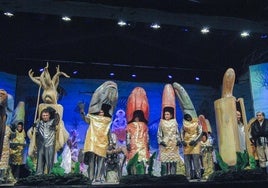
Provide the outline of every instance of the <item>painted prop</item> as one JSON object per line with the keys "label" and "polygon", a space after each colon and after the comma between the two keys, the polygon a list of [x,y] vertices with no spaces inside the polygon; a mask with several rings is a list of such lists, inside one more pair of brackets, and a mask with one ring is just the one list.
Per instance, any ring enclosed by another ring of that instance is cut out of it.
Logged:
{"label": "painted prop", "polygon": [[[216,121],[217,132],[218,138],[219,152],[224,162],[233,167],[236,163],[236,152],[240,152],[240,143],[238,134],[236,113],[237,109],[236,99],[233,95],[233,90],[235,79],[235,73],[232,68],[228,68],[225,73],[223,78],[222,91],[222,97],[214,102]],[[246,121],[245,109],[244,104],[242,99],[238,99],[241,110],[241,114],[243,118],[245,125]]]}
{"label": "painted prop", "polygon": [[[149,143],[148,129],[147,125],[149,116],[149,106],[148,99],[146,93],[144,89],[140,87],[135,87],[132,91],[128,98],[126,111],[128,124],[127,127],[127,142],[128,152],[127,159],[129,160],[133,158],[136,153],[140,154],[139,155],[138,158],[138,162],[144,161],[148,161],[150,153],[149,152]],[[138,121],[134,120],[136,116],[140,118]]]}
{"label": "painted prop", "polygon": [[[34,120],[40,119],[40,114],[42,110],[48,107],[52,107],[59,114],[60,118],[59,124],[57,126],[56,139],[56,143],[55,150],[57,151],[64,146],[64,145],[67,141],[69,136],[69,134],[65,128],[64,123],[62,119],[63,115],[63,106],[59,104],[57,104],[58,96],[57,88],[59,84],[59,77],[62,75],[68,78],[70,77],[65,73],[60,71],[60,67],[58,65],[56,68],[56,72],[52,79],[51,78],[49,71],[49,66],[48,62],[46,66],[44,70],[39,77],[33,77],[34,73],[31,69],[28,73],[29,76],[32,81],[38,85],[39,85],[39,92],[41,87],[43,90],[42,97],[43,103],[39,104],[39,94],[37,104],[38,105]],[[34,128],[32,127],[28,130],[27,134],[30,139],[30,143],[28,153],[32,157],[36,148],[36,141],[35,139],[36,137]],[[39,115],[36,115],[38,111]]]}

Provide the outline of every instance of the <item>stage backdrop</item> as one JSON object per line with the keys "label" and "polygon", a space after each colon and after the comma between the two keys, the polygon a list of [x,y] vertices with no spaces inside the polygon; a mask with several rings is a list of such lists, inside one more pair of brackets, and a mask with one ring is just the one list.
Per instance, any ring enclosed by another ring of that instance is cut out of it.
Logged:
{"label": "stage backdrop", "polygon": [[254,110],[254,114],[259,111],[263,111],[266,115],[267,117],[268,113],[268,63],[263,63],[261,64],[253,65],[249,67],[250,73],[250,77],[251,91],[253,103]]}
{"label": "stage backdrop", "polygon": [[[60,97],[58,103],[64,107],[64,111],[63,120],[66,127],[69,132],[74,129],[78,131],[80,140],[79,145],[81,148],[83,145],[86,132],[88,125],[81,119],[77,105],[80,101],[86,103],[86,112],[88,109],[88,104],[89,104],[93,93],[97,87],[107,80],[87,79],[77,79],[60,77]],[[132,90],[136,87],[143,87],[146,91],[150,107],[149,124],[148,122],[151,150],[153,151],[158,149],[157,140],[157,130],[161,112],[162,93],[165,83],[130,82],[113,80],[118,84],[119,93],[119,97],[116,109],[115,108],[113,119],[115,124],[117,117],[115,114],[119,110],[125,110],[128,97]],[[26,131],[30,128],[34,121],[35,110],[37,105],[38,86],[30,80],[29,76],[19,76],[11,75],[6,73],[0,72],[1,83],[0,86],[15,98],[14,108],[19,101],[24,101],[26,113],[25,122],[25,127]],[[210,121],[214,137],[217,138],[216,133],[214,105],[214,101],[220,98],[221,94],[221,82],[218,88],[214,88],[206,86],[197,85],[189,85],[176,81],[177,82],[183,85],[183,86],[190,96],[198,114],[203,114]],[[254,115],[253,110],[252,99],[249,82],[244,82],[242,83],[236,83],[234,90],[234,96],[238,98],[240,97],[244,98],[247,115],[248,119]],[[178,105],[178,100],[177,103],[177,112],[176,116],[179,124],[179,128],[181,128],[182,114]]]}
{"label": "stage backdrop", "polygon": [[[60,77],[60,98],[58,102],[60,104],[64,107],[64,111],[63,120],[66,127],[69,132],[73,129],[77,130],[81,141],[78,145],[82,146],[83,144],[88,125],[81,119],[77,105],[79,102],[83,102],[87,105],[85,111],[87,112],[92,95],[96,88],[97,88],[107,80],[87,79],[77,79]],[[121,81],[112,80],[117,83],[118,87],[119,97],[117,105],[112,119],[119,118],[115,116],[116,111],[121,109],[125,111],[128,97],[133,89],[138,86],[144,88],[147,94],[150,109],[149,120],[150,145],[152,151],[158,149],[157,138],[157,130],[161,114],[162,93],[165,83],[144,83]],[[213,104],[215,99],[219,97],[219,92],[216,88],[194,85],[185,85],[181,83],[190,96],[196,109],[198,114],[204,114],[211,122],[212,128],[215,132],[215,126],[214,109]],[[38,89],[37,85],[31,81],[29,77],[19,76],[17,84],[16,97],[17,101],[25,101],[27,118],[26,116],[26,130],[30,127],[34,121],[34,116],[36,105]],[[178,105],[178,100],[177,103],[177,112],[176,116],[181,128],[182,114]]]}

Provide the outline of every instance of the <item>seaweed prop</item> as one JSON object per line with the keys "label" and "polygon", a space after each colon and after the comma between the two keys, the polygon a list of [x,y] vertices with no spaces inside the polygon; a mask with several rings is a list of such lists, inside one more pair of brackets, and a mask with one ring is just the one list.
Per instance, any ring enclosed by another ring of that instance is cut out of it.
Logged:
{"label": "seaweed prop", "polygon": [[64,174],[64,169],[60,166],[62,161],[62,156],[60,156],[59,155],[58,160],[54,165],[52,169],[52,174],[59,176],[63,176]]}
{"label": "seaweed prop", "polygon": [[229,169],[229,167],[227,163],[225,163],[217,150],[215,150],[216,156],[216,158],[218,162],[221,169],[225,172],[227,172]]}
{"label": "seaweed prop", "polygon": [[133,157],[134,158],[131,158],[128,162],[127,166],[126,167],[128,175],[129,175],[133,174],[131,172],[134,167],[136,167],[136,165],[138,161],[138,158],[139,156],[137,152]]}
{"label": "seaweed prop", "polygon": [[35,174],[36,170],[35,165],[31,157],[29,156],[27,156],[26,160],[26,164],[31,174]]}
{"label": "seaweed prop", "polygon": [[249,165],[251,169],[256,169],[257,167],[256,161],[254,156],[250,155],[249,158]]}
{"label": "seaweed prop", "polygon": [[152,175],[153,171],[153,167],[154,161],[156,157],[156,152],[154,152],[150,158],[149,161],[148,174],[151,175]]}
{"label": "seaweed prop", "polygon": [[248,154],[245,150],[242,154],[242,152],[236,152],[237,156],[237,162],[235,166],[237,170],[241,170],[245,169],[248,164],[249,164]]}

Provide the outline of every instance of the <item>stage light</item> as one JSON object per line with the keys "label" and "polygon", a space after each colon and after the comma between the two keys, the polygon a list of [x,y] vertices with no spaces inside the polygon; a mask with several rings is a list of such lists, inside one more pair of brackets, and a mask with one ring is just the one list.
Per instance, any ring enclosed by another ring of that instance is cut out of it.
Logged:
{"label": "stage light", "polygon": [[120,21],[119,20],[117,24],[121,27],[123,27],[127,25],[127,23],[125,21],[121,20]]}
{"label": "stage light", "polygon": [[201,29],[201,33],[204,34],[206,34],[210,32],[209,28],[207,27],[205,27]]}
{"label": "stage light", "polygon": [[63,16],[62,19],[63,20],[67,22],[72,20],[71,19],[71,18],[67,16]]}
{"label": "stage light", "polygon": [[39,71],[42,72],[45,70],[42,68],[40,68]]}
{"label": "stage light", "polygon": [[111,71],[110,76],[114,76],[115,74],[116,73],[112,72]]}
{"label": "stage light", "polygon": [[132,74],[132,76],[131,74],[132,78],[136,78],[136,74]]}
{"label": "stage light", "polygon": [[199,77],[195,77],[195,80],[198,81],[201,79]]}
{"label": "stage light", "polygon": [[161,26],[159,24],[155,23],[153,23],[153,25],[152,23],[150,27],[156,30],[161,28]]}
{"label": "stage light", "polygon": [[172,75],[168,75],[168,78],[171,79],[173,78]]}
{"label": "stage light", "polygon": [[9,12],[6,12],[3,14],[9,17],[15,16],[14,15],[14,14]]}
{"label": "stage light", "polygon": [[240,36],[244,38],[244,37],[248,37],[250,35],[249,32],[245,31],[244,31],[240,33]]}
{"label": "stage light", "polygon": [[73,73],[74,75],[78,73],[77,69],[76,71],[73,71]]}

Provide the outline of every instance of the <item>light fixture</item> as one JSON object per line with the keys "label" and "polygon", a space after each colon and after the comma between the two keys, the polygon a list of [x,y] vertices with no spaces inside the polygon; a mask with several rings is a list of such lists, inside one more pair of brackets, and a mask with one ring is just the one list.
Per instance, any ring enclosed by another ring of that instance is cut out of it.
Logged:
{"label": "light fixture", "polygon": [[111,72],[110,75],[111,76],[113,77],[115,74],[114,72]]}
{"label": "light fixture", "polygon": [[150,25],[150,27],[156,30],[161,28],[161,26],[159,24],[155,23],[154,23]]}
{"label": "light fixture", "polygon": [[202,35],[203,34],[206,34],[210,32],[209,28],[207,27],[203,27],[201,30]]}
{"label": "light fixture", "polygon": [[62,19],[62,20],[67,22],[71,21],[71,18],[67,16],[63,16]]}
{"label": "light fixture", "polygon": [[9,17],[13,17],[15,15],[12,13],[8,12],[4,12],[4,16],[5,15]]}
{"label": "light fixture", "polygon": [[127,23],[125,21],[121,20],[116,23],[121,27],[123,27],[127,25]]}
{"label": "light fixture", "polygon": [[130,75],[134,78],[136,78],[136,74],[134,74]]}
{"label": "light fixture", "polygon": [[169,74],[168,77],[170,79],[174,78],[172,76],[172,75]]}
{"label": "light fixture", "polygon": [[76,70],[74,71],[73,72],[74,75],[78,73],[78,71]]}
{"label": "light fixture", "polygon": [[195,80],[198,81],[201,79],[199,77],[195,77]]}
{"label": "light fixture", "polygon": [[248,37],[250,35],[249,32],[245,31],[244,31],[240,33],[240,36],[244,38],[244,37]]}

